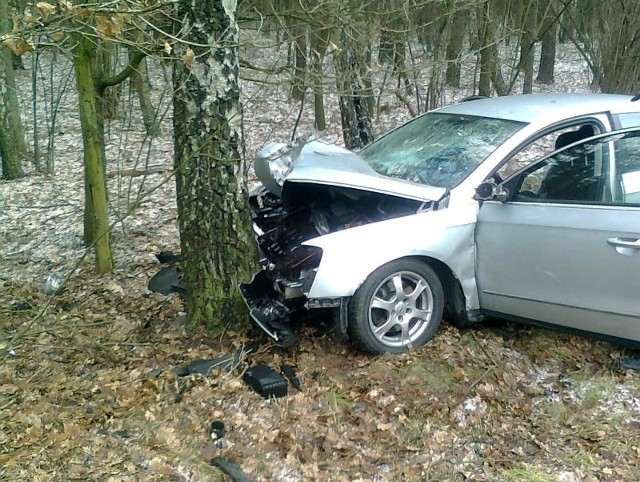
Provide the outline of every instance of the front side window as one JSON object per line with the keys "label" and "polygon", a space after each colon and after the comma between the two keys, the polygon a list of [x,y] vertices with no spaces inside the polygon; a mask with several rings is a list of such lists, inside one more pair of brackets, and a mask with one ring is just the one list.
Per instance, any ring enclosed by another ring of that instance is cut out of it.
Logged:
{"label": "front side window", "polygon": [[604,202],[612,198],[610,187],[607,182],[609,175],[609,151],[607,138],[581,144],[560,152],[541,162],[536,164],[523,173],[517,186],[514,201],[566,203],[593,203]]}
{"label": "front side window", "polygon": [[383,175],[437,187],[452,188],[460,183],[492,153],[503,143],[527,124],[508,120],[456,114],[447,114],[434,112],[423,115],[393,131],[363,149],[359,154],[374,170]]}
{"label": "front side window", "polygon": [[[640,130],[618,133],[580,144],[560,152],[530,167],[518,177],[513,200],[523,202],[596,204],[630,206],[640,206]],[[611,163],[612,146],[615,162]]]}

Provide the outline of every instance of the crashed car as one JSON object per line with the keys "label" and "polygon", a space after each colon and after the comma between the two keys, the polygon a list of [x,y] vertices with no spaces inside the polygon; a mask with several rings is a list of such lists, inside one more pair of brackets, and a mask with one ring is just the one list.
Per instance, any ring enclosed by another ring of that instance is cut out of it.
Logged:
{"label": "crashed car", "polygon": [[295,342],[296,315],[319,309],[332,312],[336,333],[351,339],[369,353],[401,353],[424,344],[434,336],[443,317],[462,327],[491,316],[599,334],[617,340],[640,342],[640,132],[640,105],[627,96],[596,94],[535,94],[473,100],[435,110],[410,121],[355,153],[319,140],[289,145],[270,143],[256,155],[255,171],[263,185],[251,195],[254,228],[263,269],[240,288],[254,321],[280,346]]}

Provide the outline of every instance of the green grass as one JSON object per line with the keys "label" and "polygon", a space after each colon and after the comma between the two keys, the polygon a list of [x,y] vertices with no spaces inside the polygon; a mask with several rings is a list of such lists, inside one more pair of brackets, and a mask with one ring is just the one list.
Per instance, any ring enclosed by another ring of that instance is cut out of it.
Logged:
{"label": "green grass", "polygon": [[501,479],[505,482],[557,482],[557,478],[545,472],[540,469],[525,465],[502,470],[499,472]]}

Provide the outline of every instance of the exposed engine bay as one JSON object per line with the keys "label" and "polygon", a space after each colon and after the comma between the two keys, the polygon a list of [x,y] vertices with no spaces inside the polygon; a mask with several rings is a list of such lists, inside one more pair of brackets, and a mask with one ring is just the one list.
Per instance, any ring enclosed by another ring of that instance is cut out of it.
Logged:
{"label": "exposed engine bay", "polygon": [[252,194],[250,200],[254,229],[263,270],[257,273],[250,283],[241,285],[241,290],[255,322],[278,344],[285,346],[293,344],[298,339],[291,324],[292,318],[309,307],[306,295],[309,291],[322,256],[320,248],[301,245],[305,241],[339,231],[412,214],[433,208],[432,203],[350,188],[321,184],[289,182],[281,198],[263,187]]}

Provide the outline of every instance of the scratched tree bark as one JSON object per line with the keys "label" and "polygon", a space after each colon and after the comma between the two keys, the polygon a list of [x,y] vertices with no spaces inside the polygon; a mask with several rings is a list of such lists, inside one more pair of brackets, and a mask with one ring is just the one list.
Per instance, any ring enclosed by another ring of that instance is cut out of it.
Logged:
{"label": "scratched tree bark", "polygon": [[175,63],[173,75],[174,91],[174,137],[178,211],[183,261],[183,279],[187,292],[186,310],[191,325],[204,324],[215,330],[220,330],[228,323],[240,320],[245,312],[238,290],[239,283],[248,280],[253,270],[256,257],[252,237],[247,196],[247,165],[244,155],[240,93],[238,78],[238,32],[235,0],[182,0],[177,3],[175,31],[186,42],[176,45],[175,53],[184,61]]}

